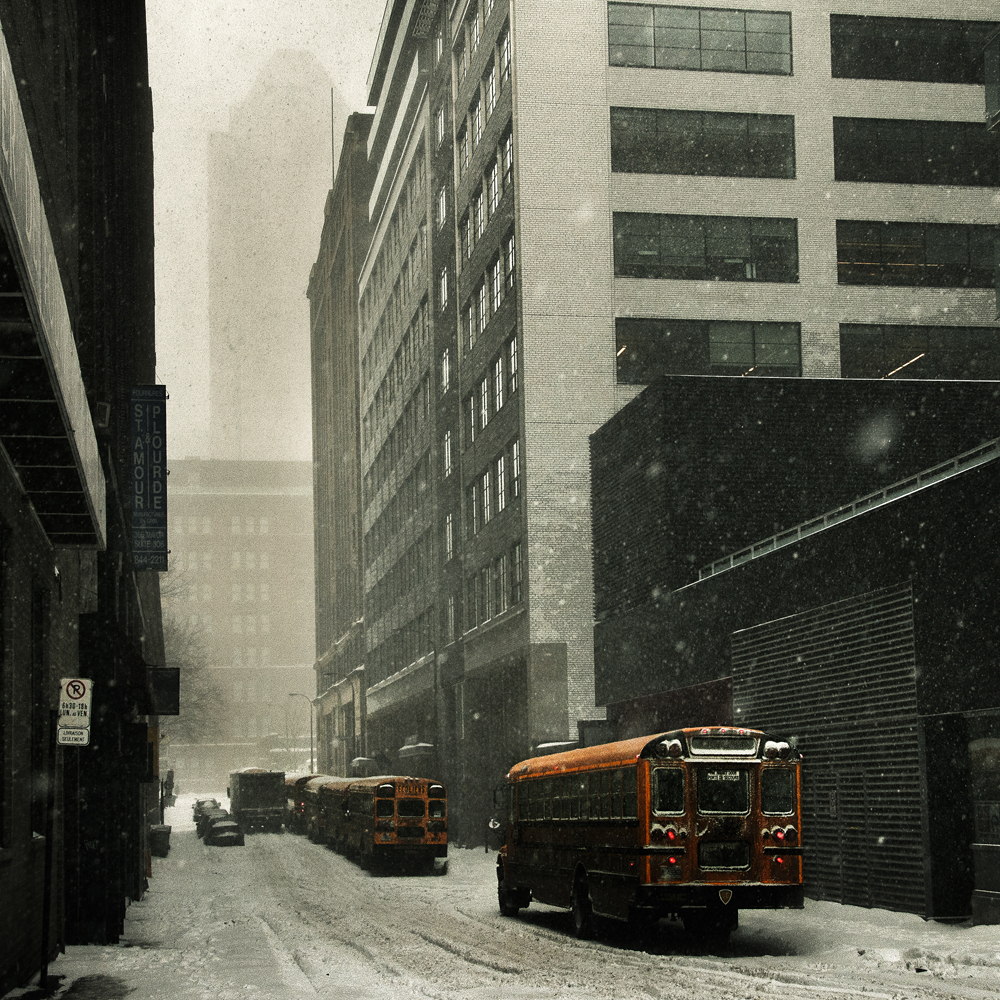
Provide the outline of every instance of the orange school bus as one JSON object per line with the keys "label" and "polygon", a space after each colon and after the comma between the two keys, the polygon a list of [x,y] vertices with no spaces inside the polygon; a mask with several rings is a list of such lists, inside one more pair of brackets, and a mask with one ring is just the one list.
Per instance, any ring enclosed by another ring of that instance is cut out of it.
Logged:
{"label": "orange school bus", "polygon": [[803,907],[800,755],[785,741],[752,729],[714,726],[679,730],[525,760],[511,768],[504,791],[505,807],[504,838],[497,864],[498,894],[501,913],[511,917],[533,900],[572,909],[575,934],[583,938],[592,934],[594,914],[641,924],[671,915],[681,917],[688,931],[724,938],[737,926],[739,908]]}

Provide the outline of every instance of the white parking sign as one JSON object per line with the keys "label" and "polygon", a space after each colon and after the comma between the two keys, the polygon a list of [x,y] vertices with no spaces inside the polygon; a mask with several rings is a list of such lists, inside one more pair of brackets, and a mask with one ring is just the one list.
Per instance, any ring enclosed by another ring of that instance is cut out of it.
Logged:
{"label": "white parking sign", "polygon": [[59,728],[76,729],[89,729],[91,721],[92,693],[92,680],[88,678],[62,678],[60,684],[59,715],[58,722]]}

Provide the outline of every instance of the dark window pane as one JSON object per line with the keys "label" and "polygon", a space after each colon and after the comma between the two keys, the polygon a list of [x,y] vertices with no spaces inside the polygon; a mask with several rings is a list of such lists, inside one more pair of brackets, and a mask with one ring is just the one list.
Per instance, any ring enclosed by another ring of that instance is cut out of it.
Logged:
{"label": "dark window pane", "polygon": [[680,768],[655,768],[653,772],[653,785],[652,796],[654,814],[676,815],[683,814],[685,810],[685,778],[684,771]]}
{"label": "dark window pane", "polygon": [[983,51],[987,37],[1000,25],[994,22],[864,16],[832,14],[831,19],[832,76],[837,77],[946,83],[984,84]]}
{"label": "dark window pane", "polygon": [[787,815],[794,811],[794,772],[787,768],[765,767],[761,773],[761,808],[763,812],[768,814]]}
{"label": "dark window pane", "polygon": [[986,327],[944,327],[842,324],[840,328],[841,377],[879,379],[890,376],[913,379],[1000,379],[1000,330]]}

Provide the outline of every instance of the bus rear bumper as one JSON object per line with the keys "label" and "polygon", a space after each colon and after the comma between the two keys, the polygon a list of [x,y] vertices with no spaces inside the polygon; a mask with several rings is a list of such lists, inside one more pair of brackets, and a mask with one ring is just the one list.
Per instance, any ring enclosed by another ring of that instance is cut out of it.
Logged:
{"label": "bus rear bumper", "polygon": [[638,887],[635,903],[637,911],[648,911],[651,916],[673,913],[692,908],[733,909],[761,909],[804,908],[803,886],[799,885],[756,885],[650,885]]}

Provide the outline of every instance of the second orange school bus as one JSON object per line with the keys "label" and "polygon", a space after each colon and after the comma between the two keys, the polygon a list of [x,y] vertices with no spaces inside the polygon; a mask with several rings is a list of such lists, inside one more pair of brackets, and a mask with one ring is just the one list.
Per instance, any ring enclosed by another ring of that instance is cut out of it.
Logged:
{"label": "second orange school bus", "polygon": [[693,933],[725,937],[737,925],[739,908],[803,907],[800,755],[787,742],[753,729],[725,727],[689,728],[525,760],[506,775],[504,836],[497,867],[499,905],[505,915],[514,915],[533,900],[572,909],[575,932],[583,938],[591,934],[593,914],[641,923],[676,914]]}

